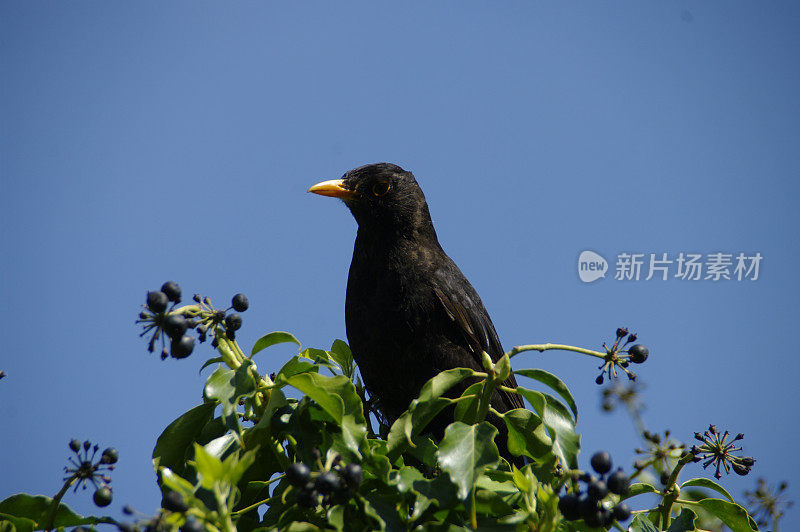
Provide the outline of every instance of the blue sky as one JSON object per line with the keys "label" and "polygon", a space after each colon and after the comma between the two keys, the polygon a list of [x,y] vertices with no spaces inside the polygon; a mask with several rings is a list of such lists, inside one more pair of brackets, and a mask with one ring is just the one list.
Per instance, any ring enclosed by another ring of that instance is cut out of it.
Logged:
{"label": "blue sky", "polygon": [[[52,495],[58,490],[70,438],[90,439],[120,449],[112,515],[126,503],[150,514],[160,501],[149,457],[157,435],[176,416],[199,403],[204,377],[197,371],[210,350],[204,345],[188,360],[163,362],[148,354],[133,322],[147,291],[173,278],[188,296],[200,291],[222,307],[234,293],[245,292],[251,301],[239,339],[245,348],[267,331],[290,330],[307,346],[324,348],[345,335],[343,305],[356,224],[340,202],[305,193],[310,185],[369,162],[392,161],[414,172],[425,193],[441,242],[481,294],[505,346],[552,341],[598,349],[621,324],[636,330],[652,356],[637,372],[645,384],[646,426],[687,441],[710,423],[745,435],[745,452],[759,459],[750,477],[723,479],[736,494],[754,487],[756,476],[789,481],[791,498],[799,499],[800,473],[792,457],[798,436],[797,275],[800,184],[800,77],[798,69],[800,6],[787,2],[442,2],[429,4],[236,2],[5,2],[0,7],[0,243],[0,328],[4,339],[0,367],[8,376],[0,382],[0,498],[19,491]],[[577,256],[585,249],[597,251],[613,266],[619,253],[762,254],[758,281],[615,281],[612,275],[588,285],[577,278]],[[551,352],[516,356],[514,367],[543,367],[564,379],[578,399],[585,455],[607,448],[619,463],[631,464],[638,441],[626,416],[600,412],[595,361],[575,354]],[[275,347],[258,362],[263,371],[273,371],[294,352]],[[81,512],[94,512],[89,493],[66,500]],[[800,529],[796,508],[784,520],[785,530]]]}

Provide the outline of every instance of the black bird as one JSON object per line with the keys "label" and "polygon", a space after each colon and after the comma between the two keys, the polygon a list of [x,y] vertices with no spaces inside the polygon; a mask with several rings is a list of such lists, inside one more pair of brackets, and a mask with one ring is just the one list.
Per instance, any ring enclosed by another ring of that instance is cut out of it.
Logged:
{"label": "black bird", "polygon": [[[378,163],[360,167],[348,172],[340,179],[321,182],[311,187],[308,192],[343,199],[359,226],[348,279],[345,312],[347,335],[351,349],[368,391],[389,423],[394,422],[417,396],[424,383],[441,371],[457,367],[467,367],[482,371],[482,351],[487,352],[495,362],[503,355],[504,351],[489,315],[476,291],[439,244],[424,195],[412,173],[390,163]],[[524,407],[520,396],[496,390],[491,400],[492,407],[500,412]],[[507,432],[503,422],[496,415],[488,418],[500,431],[497,441],[501,454],[512,460],[507,450]],[[440,437],[454,415],[446,410],[429,425],[429,431]],[[516,387],[513,373],[504,384]],[[452,392],[459,394],[467,387],[466,383]]]}

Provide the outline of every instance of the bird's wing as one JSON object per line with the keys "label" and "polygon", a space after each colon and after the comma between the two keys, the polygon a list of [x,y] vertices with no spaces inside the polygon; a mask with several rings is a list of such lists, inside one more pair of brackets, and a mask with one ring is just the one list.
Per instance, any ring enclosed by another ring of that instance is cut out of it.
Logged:
{"label": "bird's wing", "polygon": [[[462,333],[469,349],[475,357],[480,368],[481,362],[481,353],[485,350],[495,362],[503,356],[504,352],[494,326],[477,293],[469,283],[454,263],[450,263],[454,271],[438,270],[435,275],[436,283],[433,287],[434,292],[443,306],[446,313],[455,323]],[[511,408],[524,408],[521,396],[512,393],[500,392]],[[517,387],[513,373],[503,384],[510,387]]]}

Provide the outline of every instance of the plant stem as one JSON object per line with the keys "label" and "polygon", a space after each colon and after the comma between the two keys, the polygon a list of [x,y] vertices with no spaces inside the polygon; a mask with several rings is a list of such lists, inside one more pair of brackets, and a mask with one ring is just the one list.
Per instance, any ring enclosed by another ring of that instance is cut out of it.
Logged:
{"label": "plant stem", "polygon": [[46,531],[52,530],[57,511],[60,505],[60,502],[67,491],[77,479],[77,475],[74,474],[66,480],[65,483],[61,489],[53,498],[44,529]]}
{"label": "plant stem", "polygon": [[670,474],[664,488],[662,501],[657,509],[659,516],[660,523],[656,524],[662,528],[667,528],[669,524],[672,506],[678,498],[680,491],[676,485],[676,481],[680,472],[684,466],[693,461],[695,457],[690,453],[688,453],[680,459]]}
{"label": "plant stem", "polygon": [[543,352],[547,350],[560,350],[571,351],[589,355],[604,359],[605,359],[606,354],[600,352],[578,347],[568,345],[560,344],[544,343],[546,344],[532,344],[513,347],[507,354],[512,357],[521,352],[534,350],[536,351]]}

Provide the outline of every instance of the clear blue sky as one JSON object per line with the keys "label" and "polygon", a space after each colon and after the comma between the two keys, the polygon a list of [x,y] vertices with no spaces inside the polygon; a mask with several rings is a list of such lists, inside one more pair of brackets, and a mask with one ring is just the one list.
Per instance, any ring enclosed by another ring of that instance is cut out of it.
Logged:
{"label": "clear blue sky", "polygon": [[[5,1],[0,6],[0,329],[4,338],[0,366],[8,375],[0,384],[0,498],[19,491],[53,495],[58,490],[70,438],[90,439],[120,449],[112,515],[128,503],[150,514],[160,501],[149,457],[157,434],[180,413],[199,403],[204,378],[197,371],[210,350],[204,345],[188,360],[162,362],[147,352],[133,324],[146,291],[174,278],[188,296],[199,290],[223,306],[235,292],[245,292],[252,302],[239,337],[245,348],[268,330],[291,330],[306,346],[325,347],[345,335],[343,305],[356,224],[340,202],[305,193],[310,185],[367,162],[392,161],[414,172],[427,196],[441,243],[480,292],[505,346],[550,341],[598,348],[620,324],[633,328],[652,353],[638,372],[647,386],[645,421],[652,431],[668,429],[685,441],[711,423],[745,434],[745,452],[759,458],[751,477],[723,479],[736,494],[755,486],[755,477],[789,481],[791,498],[800,499],[800,470],[796,466],[800,360],[797,354],[800,166],[799,4],[790,2],[447,2],[396,5],[385,2],[75,2]],[[577,278],[576,257],[588,248],[614,262],[618,253],[762,253],[758,281],[615,281],[612,276],[587,285]],[[600,413],[595,361],[571,353],[521,354],[513,366],[545,368],[562,376],[578,398],[585,451],[607,448],[618,462],[630,464],[637,441],[625,415]],[[289,347],[260,355],[259,368],[271,372],[293,353]],[[65,501],[84,513],[95,511],[88,494],[69,495]],[[797,507],[784,520],[786,530],[800,529]]]}

